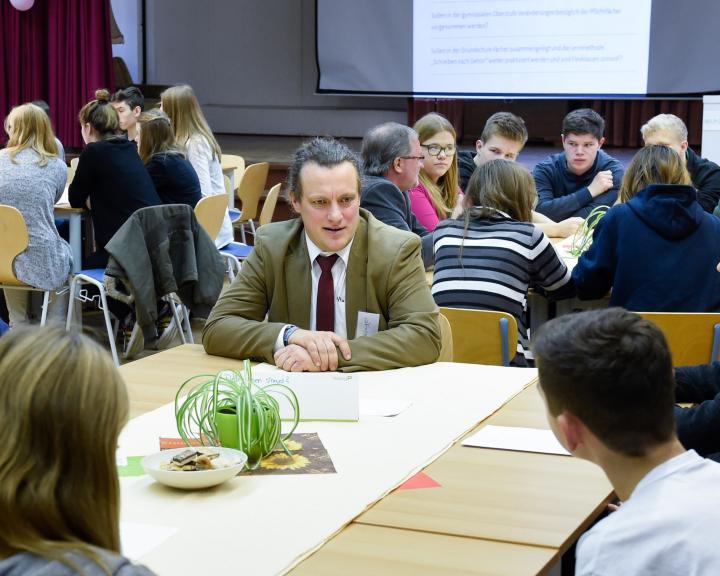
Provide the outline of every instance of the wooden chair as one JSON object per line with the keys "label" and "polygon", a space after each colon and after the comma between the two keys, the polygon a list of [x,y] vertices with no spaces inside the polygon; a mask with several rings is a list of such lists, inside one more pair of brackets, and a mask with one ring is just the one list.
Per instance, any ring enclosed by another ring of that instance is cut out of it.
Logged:
{"label": "wooden chair", "polygon": [[[224,195],[214,195],[201,198],[195,207],[195,215],[198,222],[208,234],[213,241],[215,240],[220,231],[224,218],[227,207],[227,197]],[[229,279],[232,281],[241,268],[241,261],[245,259],[251,251],[252,247],[237,242],[233,242],[219,251],[227,262],[227,270]],[[226,176],[224,180],[228,180]]]}
{"label": "wooden chair", "polygon": [[[227,199],[225,195],[219,194],[217,195],[203,197],[196,205],[194,210],[196,218],[201,227],[205,230],[214,242],[221,229],[225,214],[225,210],[227,207]],[[224,180],[228,181],[227,176]]]}
{"label": "wooden chair", "polygon": [[79,159],[78,157],[71,159],[67,172],[66,186],[70,185],[74,177],[77,167]]}
{"label": "wooden chair", "polygon": [[269,162],[260,162],[246,167],[237,188],[237,197],[241,203],[241,210],[239,218],[234,223],[240,225],[242,242],[246,244],[245,229],[245,222],[250,225],[251,233],[255,235],[255,225],[254,220],[257,216],[259,199],[264,191],[269,170]]}
{"label": "wooden chair", "polygon": [[651,321],[662,331],[666,338],[671,351],[674,366],[679,366],[701,364],[717,361],[720,350],[720,313],[686,313],[638,312],[639,315]]}
{"label": "wooden chair", "polygon": [[452,329],[453,357],[454,362],[509,366],[510,362],[515,356],[518,339],[517,322],[511,314],[493,311],[442,307],[439,312],[447,318]]}
{"label": "wooden chair", "polygon": [[438,359],[439,362],[453,362],[453,338],[452,329],[449,321],[444,314],[440,313],[439,316],[439,321],[441,330],[442,338],[441,350]]}
{"label": "wooden chair", "polygon": [[259,218],[259,227],[272,221],[281,186],[280,182],[270,189],[265,199]]}
{"label": "wooden chair", "polygon": [[48,307],[50,299],[50,292],[58,293],[58,290],[43,290],[27,284],[18,279],[13,268],[13,263],[16,257],[28,248],[29,238],[26,224],[22,213],[12,206],[0,205],[0,245],[0,288],[43,292],[43,300],[41,318],[41,325],[45,325],[47,318]]}
{"label": "wooden chair", "polygon": [[[227,154],[222,153],[222,163],[221,161],[223,172],[233,168],[233,180],[236,189],[244,172],[246,164],[243,156]],[[234,190],[230,191],[234,193]]]}

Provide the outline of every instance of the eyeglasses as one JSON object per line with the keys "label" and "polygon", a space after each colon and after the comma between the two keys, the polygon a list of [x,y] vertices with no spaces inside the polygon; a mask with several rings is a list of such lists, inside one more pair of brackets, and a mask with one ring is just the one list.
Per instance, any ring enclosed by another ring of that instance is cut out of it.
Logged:
{"label": "eyeglasses", "polygon": [[411,160],[424,161],[425,157],[426,156],[418,156],[407,155],[403,156],[399,156],[399,158]]}
{"label": "eyeglasses", "polygon": [[439,156],[442,152],[447,156],[452,156],[456,153],[456,148],[454,144],[451,144],[447,146],[441,146],[438,144],[431,144],[427,145],[420,145],[426,149],[429,155],[434,156]]}

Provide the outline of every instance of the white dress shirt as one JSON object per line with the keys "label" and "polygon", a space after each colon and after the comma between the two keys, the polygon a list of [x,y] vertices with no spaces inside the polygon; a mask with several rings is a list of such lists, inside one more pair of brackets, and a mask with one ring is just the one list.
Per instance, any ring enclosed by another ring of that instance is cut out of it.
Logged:
{"label": "white dress shirt", "polygon": [[[346,274],[350,250],[353,242],[353,237],[344,249],[334,252],[339,256],[331,270],[334,288],[334,332],[343,338],[347,338],[346,312],[345,308],[346,286]],[[321,273],[320,264],[316,261],[317,255],[330,256],[332,252],[323,252],[305,233],[305,236],[311,267],[310,330],[316,330],[316,315],[318,286]],[[284,325],[275,341],[274,352],[283,347],[283,335],[288,325]]]}

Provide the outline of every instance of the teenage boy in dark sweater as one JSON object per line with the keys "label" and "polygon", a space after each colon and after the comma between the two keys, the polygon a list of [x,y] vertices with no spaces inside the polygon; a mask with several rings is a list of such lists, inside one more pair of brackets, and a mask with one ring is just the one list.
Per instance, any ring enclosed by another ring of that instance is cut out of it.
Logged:
{"label": "teenage boy in dark sweater", "polygon": [[585,218],[597,206],[610,206],[615,203],[623,175],[623,168],[620,162],[601,150],[604,140],[604,120],[598,113],[590,109],[580,109],[571,112],[564,118],[561,135],[564,152],[552,155],[545,160],[537,164],[533,171],[538,195],[537,211],[555,221],[563,220],[569,217],[577,216]]}

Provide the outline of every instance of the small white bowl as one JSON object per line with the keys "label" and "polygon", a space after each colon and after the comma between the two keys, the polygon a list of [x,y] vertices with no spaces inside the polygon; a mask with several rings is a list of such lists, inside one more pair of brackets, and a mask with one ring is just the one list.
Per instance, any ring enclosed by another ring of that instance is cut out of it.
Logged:
{"label": "small white bowl", "polygon": [[174,456],[188,449],[188,447],[165,450],[147,456],[141,460],[141,464],[146,473],[162,484],[181,489],[201,489],[218,485],[237,475],[243,468],[247,460],[245,452],[229,448],[213,447],[229,465],[228,467],[201,471],[173,471],[161,469],[161,465],[168,464]]}

